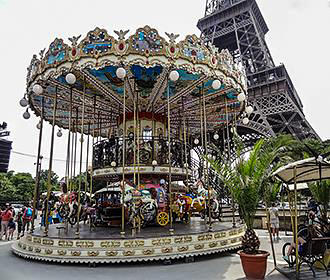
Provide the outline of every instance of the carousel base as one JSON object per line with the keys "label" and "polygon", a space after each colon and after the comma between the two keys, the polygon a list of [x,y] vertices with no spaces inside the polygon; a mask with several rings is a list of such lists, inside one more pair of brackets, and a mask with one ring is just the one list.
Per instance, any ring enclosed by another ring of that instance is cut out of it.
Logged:
{"label": "carousel base", "polygon": [[168,227],[148,227],[143,229],[133,237],[127,231],[124,238],[121,237],[119,228],[105,228],[97,227],[94,231],[90,232],[88,225],[81,224],[79,239],[75,239],[75,232],[76,228],[69,227],[68,234],[62,230],[58,229],[59,225],[50,225],[48,237],[44,237],[42,230],[36,229],[33,234],[29,234],[11,245],[13,252],[18,256],[39,261],[43,261],[67,263],[113,263],[147,261],[163,260],[167,260],[211,254],[237,249],[241,247],[241,238],[244,233],[245,228],[244,224],[232,229],[232,223],[213,223],[211,232],[207,229],[204,222],[196,218],[189,224],[174,224],[174,232],[170,232]]}

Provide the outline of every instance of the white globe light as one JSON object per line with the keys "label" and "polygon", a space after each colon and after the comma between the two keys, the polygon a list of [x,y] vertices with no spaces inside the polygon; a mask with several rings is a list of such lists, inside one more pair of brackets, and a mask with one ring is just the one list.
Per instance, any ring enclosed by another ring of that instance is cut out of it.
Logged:
{"label": "white globe light", "polygon": [[244,93],[240,93],[237,97],[237,98],[239,102],[243,102],[246,98],[246,97]]}
{"label": "white globe light", "polygon": [[24,96],[19,102],[19,103],[22,107],[26,107],[28,104],[27,98],[26,100]]}
{"label": "white globe light", "polygon": [[126,75],[126,70],[123,68],[121,67],[117,69],[116,72],[116,76],[120,79],[124,79]]}
{"label": "white globe light", "polygon": [[111,164],[112,167],[116,167],[116,162],[114,161],[112,161]]}
{"label": "white globe light", "polygon": [[246,125],[249,123],[249,119],[246,117],[244,118],[243,119],[243,124]]}
{"label": "white globe light", "polygon": [[194,144],[197,145],[199,144],[199,139],[195,138],[197,139],[194,139]]}
{"label": "white globe light", "polygon": [[35,84],[32,89],[34,93],[39,95],[42,94],[43,90],[43,89],[39,84]]}
{"label": "white globe light", "polygon": [[57,135],[58,137],[62,137],[62,133],[60,129],[59,129],[57,133]]}
{"label": "white globe light", "polygon": [[153,166],[155,166],[159,163],[155,160],[153,160],[152,163]]}
{"label": "white globe light", "polygon": [[218,135],[217,133],[213,135],[214,140],[218,140],[219,138],[219,133]]}
{"label": "white globe light", "polygon": [[165,184],[165,180],[164,179],[160,179],[160,183],[161,185]]}
{"label": "white globe light", "polygon": [[40,129],[41,127],[41,122],[38,122],[37,126],[36,124],[37,129]]}
{"label": "white globe light", "polygon": [[179,75],[178,71],[174,70],[172,71],[171,71],[169,76],[170,80],[174,82],[178,80],[180,76]]}
{"label": "white globe light", "polygon": [[23,114],[23,118],[25,119],[29,119],[30,117],[30,113],[27,111],[26,110]]}
{"label": "white globe light", "polygon": [[73,73],[69,73],[65,76],[67,77],[65,78],[67,83],[71,85],[73,85],[76,81],[76,77]]}
{"label": "white globe light", "polygon": [[248,114],[254,113],[253,112],[254,110],[252,106],[248,106],[245,108],[245,112]]}
{"label": "white globe light", "polygon": [[212,83],[212,87],[215,91],[216,90],[220,89],[221,85],[221,82],[218,80],[214,80]]}

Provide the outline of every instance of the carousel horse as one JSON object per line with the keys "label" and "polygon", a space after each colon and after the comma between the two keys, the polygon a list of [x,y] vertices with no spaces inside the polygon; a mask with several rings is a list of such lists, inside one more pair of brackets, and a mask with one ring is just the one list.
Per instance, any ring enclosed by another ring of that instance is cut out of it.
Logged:
{"label": "carousel horse", "polygon": [[179,194],[176,199],[174,203],[173,212],[173,216],[174,222],[177,217],[182,221],[182,222],[187,223],[190,221],[190,217],[191,215],[190,211],[192,200],[191,196]]}
{"label": "carousel horse", "polygon": [[203,184],[201,180],[198,180],[193,188],[197,189],[197,195],[192,199],[191,206],[194,209],[192,210],[196,210],[199,212],[203,209],[205,208],[205,199],[207,196],[208,192],[203,186]]}
{"label": "carousel horse", "polygon": [[[207,206],[207,202],[209,195],[209,190],[205,189],[201,180],[200,180],[196,182],[195,188],[197,188],[197,195],[196,197],[192,199],[191,205],[193,213],[195,211],[200,212],[202,217],[205,215],[208,215]],[[210,190],[210,199],[211,217],[214,219],[219,219],[220,217],[220,205],[218,200],[214,191]]]}

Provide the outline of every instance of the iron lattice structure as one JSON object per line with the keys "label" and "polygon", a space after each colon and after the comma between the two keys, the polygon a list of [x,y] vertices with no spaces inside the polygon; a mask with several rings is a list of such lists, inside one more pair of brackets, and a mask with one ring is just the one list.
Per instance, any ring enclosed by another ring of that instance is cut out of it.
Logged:
{"label": "iron lattice structure", "polygon": [[239,61],[244,67],[248,78],[249,94],[249,101],[254,108],[254,112],[250,117],[250,122],[246,125],[239,123],[238,128],[238,132],[245,141],[247,145],[252,144],[262,136],[273,136],[277,134],[284,133],[290,134],[301,140],[307,138],[320,138],[306,119],[303,110],[303,105],[297,93],[286,69],[283,64],[276,66],[273,60],[265,40],[265,35],[269,30],[258,6],[255,0],[207,0],[205,12],[205,16],[199,20],[197,26],[202,32],[201,37],[206,42],[211,42],[220,49],[228,49],[238,62]]}

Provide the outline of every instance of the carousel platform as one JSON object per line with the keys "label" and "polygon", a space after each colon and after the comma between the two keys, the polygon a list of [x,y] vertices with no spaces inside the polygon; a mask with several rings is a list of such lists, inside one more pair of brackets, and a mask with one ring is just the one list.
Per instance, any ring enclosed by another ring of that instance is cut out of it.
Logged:
{"label": "carousel platform", "polygon": [[120,228],[98,227],[93,231],[90,231],[88,225],[80,224],[80,239],[75,238],[75,227],[69,228],[67,233],[57,228],[61,225],[50,225],[48,236],[44,238],[42,229],[36,229],[33,234],[29,234],[13,244],[12,249],[16,255],[25,258],[34,260],[67,263],[113,263],[146,261],[167,260],[211,254],[237,249],[241,247],[241,238],[244,233],[245,225],[239,225],[233,229],[231,223],[222,223],[218,222],[213,224],[212,231],[208,231],[204,221],[197,218],[193,218],[190,224],[174,224],[174,233],[171,235],[168,227],[151,226],[143,229],[132,238],[131,229],[127,229],[125,238],[120,237]]}

